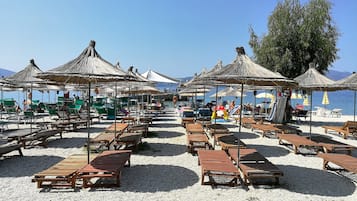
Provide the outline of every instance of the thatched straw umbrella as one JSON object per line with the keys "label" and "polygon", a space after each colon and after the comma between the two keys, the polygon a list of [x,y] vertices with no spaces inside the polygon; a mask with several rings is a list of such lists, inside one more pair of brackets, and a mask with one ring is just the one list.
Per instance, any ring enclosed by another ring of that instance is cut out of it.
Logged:
{"label": "thatched straw umbrella", "polygon": [[[233,63],[226,66],[217,72],[216,72],[211,75],[209,75],[209,79],[214,80],[220,81],[228,85],[231,84],[241,84],[241,94],[245,93],[244,92],[244,85],[269,86],[287,86],[294,85],[295,82],[286,78],[263,67],[255,63],[246,55],[243,47],[236,47],[237,56]],[[241,95],[240,104],[241,110],[239,118],[241,123],[242,115],[243,102],[243,98]],[[238,140],[238,161],[237,166],[239,163],[239,137]],[[241,133],[241,124],[240,122],[239,131],[239,136]]]}
{"label": "thatched straw umbrella", "polygon": [[92,83],[103,82],[126,81],[124,80],[132,79],[126,73],[116,68],[110,63],[102,58],[98,53],[95,48],[95,41],[92,40],[87,48],[76,58],[58,67],[39,74],[38,77],[45,79],[62,83],[88,84],[88,103],[87,107],[88,133],[87,145],[88,159],[89,164],[90,152],[90,103],[90,91]]}
{"label": "thatched straw umbrella", "polygon": [[343,87],[346,87],[346,89],[349,89],[354,91],[354,117],[353,121],[356,121],[356,99],[357,81],[357,75],[354,71],[353,73],[345,78],[344,78],[340,80],[336,81],[336,84]]}
{"label": "thatched straw umbrella", "polygon": [[343,87],[341,86],[336,85],[336,82],[330,79],[323,75],[315,69],[315,67],[313,63],[309,63],[309,68],[306,72],[299,76],[293,79],[298,82],[299,86],[299,88],[304,89],[308,91],[310,96],[310,129],[309,131],[310,135],[310,139],[312,134],[312,129],[311,125],[312,121],[312,92],[315,91],[334,91],[343,89]]}

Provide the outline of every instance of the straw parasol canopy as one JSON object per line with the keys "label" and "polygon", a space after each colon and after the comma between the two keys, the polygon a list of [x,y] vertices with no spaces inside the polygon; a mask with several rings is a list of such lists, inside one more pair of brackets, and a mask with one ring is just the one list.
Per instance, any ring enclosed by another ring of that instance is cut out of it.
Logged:
{"label": "straw parasol canopy", "polygon": [[[241,91],[242,95],[244,91],[244,84],[264,86],[285,86],[294,85],[295,82],[273,72],[255,63],[246,55],[243,47],[236,47],[237,56],[233,63],[228,65],[217,72],[213,73],[208,76],[211,80],[215,80],[224,82],[226,84],[241,84]],[[240,102],[240,108],[243,108],[243,98],[241,95]],[[240,112],[239,118],[241,122],[242,116],[242,112]],[[241,123],[239,128],[239,135],[241,132]],[[239,149],[238,150],[238,165],[239,163]],[[237,139],[238,145],[239,148],[239,138]]]}
{"label": "straw parasol canopy", "polygon": [[[341,86],[336,85],[336,82],[328,78],[317,71],[313,63],[309,63],[309,68],[306,72],[299,76],[293,79],[299,83],[299,88],[304,89],[310,91],[310,114],[312,111],[312,91],[334,91],[339,90],[344,88]],[[312,115],[310,115],[310,138],[312,130],[311,126],[312,120]]]}
{"label": "straw parasol canopy", "polygon": [[341,87],[337,85],[336,86],[336,82],[323,75],[315,69],[314,65],[312,62],[310,65],[309,63],[309,68],[306,72],[299,76],[293,79],[298,82],[299,86],[299,88],[316,91],[323,91],[327,90],[329,91],[333,91],[341,89]]}
{"label": "straw parasol canopy", "polygon": [[[76,58],[58,67],[43,73],[39,73],[38,77],[45,79],[62,83],[88,84],[88,104],[87,111],[88,125],[90,125],[90,89],[92,83],[101,82],[127,81],[134,79],[125,72],[115,67],[110,63],[102,58],[96,50],[95,47],[95,41],[91,40],[88,47],[84,49],[82,53]],[[90,152],[90,126],[88,126],[87,146],[88,162],[89,164]]]}
{"label": "straw parasol canopy", "polygon": [[5,78],[7,80],[12,83],[17,84],[20,86],[30,86],[27,84],[34,83],[42,83],[46,82],[42,79],[35,77],[40,73],[42,73],[42,71],[35,63],[34,59],[31,59],[28,65],[22,70],[10,76]]}
{"label": "straw parasol canopy", "polygon": [[357,97],[356,93],[357,87],[357,75],[354,71],[353,73],[345,78],[341,79],[336,82],[337,84],[338,85],[342,87],[346,87],[346,89],[349,89],[354,91],[354,121],[356,121],[356,101]]}
{"label": "straw parasol canopy", "polygon": [[258,86],[287,86],[296,85],[295,81],[290,80],[279,74],[273,72],[264,67],[260,66],[261,65],[255,63],[246,55],[243,46],[235,49],[238,54],[236,59],[234,60],[232,64],[228,64],[228,65],[212,75],[210,75],[211,79],[219,80],[227,84],[246,84]]}
{"label": "straw parasol canopy", "polygon": [[68,83],[85,84],[99,82],[108,82],[120,80],[126,80],[131,78],[125,72],[115,67],[110,63],[102,58],[98,53],[95,48],[95,41],[92,40],[87,48],[85,48],[81,54],[76,58],[58,67],[45,72],[38,75],[39,78],[45,79],[62,83]]}

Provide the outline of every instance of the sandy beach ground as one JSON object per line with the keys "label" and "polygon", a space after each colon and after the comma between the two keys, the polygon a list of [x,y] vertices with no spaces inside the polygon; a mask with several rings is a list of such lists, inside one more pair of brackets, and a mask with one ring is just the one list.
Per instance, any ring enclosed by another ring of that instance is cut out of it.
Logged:
{"label": "sandy beach ground", "polygon": [[[15,156],[18,152],[12,152],[0,158],[0,196],[2,200],[134,200],[245,200],[249,201],[282,200],[357,200],[357,193],[356,184],[351,179],[331,171],[322,170],[322,159],[314,155],[295,155],[290,148],[279,144],[277,138],[265,138],[244,128],[240,138],[249,148],[255,148],[263,155],[280,168],[284,173],[279,186],[257,185],[230,187],[221,186],[213,187],[200,184],[201,170],[197,163],[197,157],[186,152],[186,141],[185,130],[180,124],[180,119],[173,109],[165,115],[157,119],[150,128],[151,136],[143,139],[146,148],[131,156],[131,167],[127,168],[122,172],[121,187],[117,188],[77,189],[52,189],[48,190],[38,189],[35,183],[30,182],[34,174],[47,168],[73,153],[85,153],[84,145],[88,131],[84,129],[77,132],[63,133],[64,139],[53,138],[49,143],[47,148],[35,147],[23,150],[24,157]],[[318,117],[314,116],[313,120],[312,133],[325,135],[321,125],[343,122],[347,120],[353,120],[353,116],[344,116],[337,118]],[[92,137],[98,134],[111,124],[108,120],[92,125]],[[357,146],[357,139],[350,138],[346,140],[335,134],[325,134],[334,139],[346,143]],[[299,126],[307,135],[309,130],[308,121],[303,120]],[[238,128],[232,120],[229,127],[230,131],[237,132]],[[357,152],[353,151],[352,155],[357,157]]]}

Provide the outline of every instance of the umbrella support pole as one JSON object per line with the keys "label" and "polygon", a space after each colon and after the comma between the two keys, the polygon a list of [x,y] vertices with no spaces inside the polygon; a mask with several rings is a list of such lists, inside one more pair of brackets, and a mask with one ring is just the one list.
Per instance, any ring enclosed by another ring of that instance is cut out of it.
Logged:
{"label": "umbrella support pole", "polygon": [[90,113],[91,97],[90,91],[91,89],[91,84],[89,81],[88,86],[88,97],[87,114],[87,161],[88,165],[90,161]]}

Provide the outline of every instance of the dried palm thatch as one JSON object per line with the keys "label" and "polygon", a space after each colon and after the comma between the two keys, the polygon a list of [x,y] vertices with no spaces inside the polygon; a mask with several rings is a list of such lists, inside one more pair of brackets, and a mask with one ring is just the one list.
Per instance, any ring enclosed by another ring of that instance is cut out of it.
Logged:
{"label": "dried palm thatch", "polygon": [[125,73],[125,72],[115,67],[110,63],[102,58],[98,53],[95,48],[95,41],[92,40],[87,48],[76,58],[58,67],[38,75],[39,78],[50,80],[62,83],[71,83],[82,84],[100,82],[108,82],[122,80],[129,80],[133,78]]}
{"label": "dried palm thatch", "polygon": [[317,91],[327,91],[325,90],[332,91],[342,89],[342,86],[337,85],[336,82],[328,78],[317,71],[313,65],[311,63],[309,68],[306,72],[299,76],[293,79],[298,82],[299,86],[299,88]]}
{"label": "dried palm thatch", "polygon": [[42,71],[35,63],[34,59],[31,59],[29,64],[22,70],[4,79],[10,82],[19,86],[22,86],[33,83],[45,83],[46,81],[42,79],[35,77],[39,74],[43,72]]}
{"label": "dried palm thatch", "polygon": [[234,60],[232,64],[229,64],[223,68],[219,71],[209,76],[211,79],[218,80],[223,82],[227,84],[244,84],[260,86],[292,86],[297,85],[295,81],[288,79],[281,75],[273,72],[255,63],[246,55],[243,47],[235,48],[238,54],[236,59]]}

